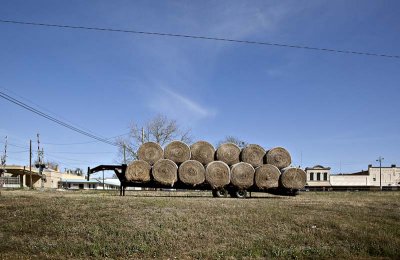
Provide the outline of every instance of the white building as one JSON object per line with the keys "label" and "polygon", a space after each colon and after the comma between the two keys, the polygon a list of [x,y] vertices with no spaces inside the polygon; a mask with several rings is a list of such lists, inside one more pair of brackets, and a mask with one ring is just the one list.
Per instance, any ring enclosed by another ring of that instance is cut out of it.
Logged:
{"label": "white building", "polygon": [[309,189],[317,189],[315,190],[323,189],[321,190],[329,189],[331,186],[330,180],[331,176],[331,168],[329,167],[325,167],[321,165],[317,165],[313,167],[309,167],[305,168],[305,171],[307,175],[307,182],[306,187]]}
{"label": "white building", "polygon": [[[361,171],[356,173],[350,174],[331,175],[331,185],[334,187],[343,187],[347,186],[360,187],[380,187],[380,186],[388,188],[389,187],[400,187],[400,167],[396,167],[396,165],[392,165],[389,167],[374,167],[370,164],[367,171]],[[382,175],[382,181],[380,180]]]}
{"label": "white building", "polygon": [[119,189],[120,187],[120,183],[118,179],[104,179],[104,185],[103,183],[103,179],[91,179],[87,180],[83,178],[81,179],[74,179],[62,178],[60,182],[60,186],[66,189],[70,189],[74,190],[81,189],[101,190],[103,189],[108,190],[112,190]]}

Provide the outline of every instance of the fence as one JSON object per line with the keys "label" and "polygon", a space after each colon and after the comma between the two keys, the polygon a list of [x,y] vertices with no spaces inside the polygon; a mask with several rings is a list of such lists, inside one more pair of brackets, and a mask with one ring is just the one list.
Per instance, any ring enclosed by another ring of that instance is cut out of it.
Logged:
{"label": "fence", "polygon": [[0,188],[20,188],[20,178],[18,177],[0,177]]}

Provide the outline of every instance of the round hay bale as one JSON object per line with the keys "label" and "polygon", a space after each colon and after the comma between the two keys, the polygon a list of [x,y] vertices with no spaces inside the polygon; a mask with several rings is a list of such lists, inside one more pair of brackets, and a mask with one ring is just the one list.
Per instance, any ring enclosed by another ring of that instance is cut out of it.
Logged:
{"label": "round hay bale", "polygon": [[203,164],[204,165],[206,165],[211,162],[214,161],[215,148],[209,143],[205,141],[198,141],[190,146],[191,154],[191,160],[196,160]]}
{"label": "round hay bale", "polygon": [[167,159],[171,160],[178,164],[182,163],[188,160],[190,160],[190,149],[188,145],[180,141],[173,141],[167,145],[164,150],[164,158]]}
{"label": "round hay bale", "polygon": [[284,168],[280,177],[280,182],[283,187],[289,189],[301,189],[305,187],[306,183],[306,174],[302,169],[298,168],[286,168],[285,170]]}
{"label": "round hay bale", "polygon": [[172,188],[173,184],[177,181],[177,174],[178,166],[172,161],[168,159],[161,159],[156,162],[153,167],[152,172],[152,173],[154,180],[164,185],[170,185]]}
{"label": "round hay bale", "polygon": [[193,160],[189,160],[184,162],[179,166],[178,173],[180,181],[188,185],[197,186],[195,185],[202,184],[205,180],[205,167],[199,161]]}
{"label": "round hay bale", "polygon": [[275,166],[280,169],[282,169],[288,167],[291,163],[291,157],[289,152],[284,148],[280,147],[275,147],[277,148],[270,149],[266,154],[266,160],[267,164],[271,164]]}
{"label": "round hay bale", "polygon": [[232,166],[231,167],[231,183],[236,187],[240,189],[244,189],[248,188],[252,186],[254,182],[254,177],[255,171],[252,165],[248,163],[242,162],[237,163]]}
{"label": "round hay bale", "polygon": [[277,188],[279,185],[279,178],[281,173],[277,167],[271,164],[265,164],[255,169],[255,182],[256,186],[260,189]]}
{"label": "round hay bale", "polygon": [[146,182],[150,181],[151,165],[145,161],[141,160],[136,160],[129,164],[125,172],[125,177],[128,182]]}
{"label": "round hay bale", "polygon": [[154,165],[154,163],[163,158],[163,151],[162,147],[158,144],[154,142],[149,142],[142,144],[139,148],[138,152],[138,156],[139,160],[143,160],[149,163],[150,165]]}
{"label": "round hay bale", "polygon": [[263,165],[263,160],[266,152],[265,151],[262,147],[256,144],[250,144],[243,149],[241,153],[241,161],[246,162],[250,164],[254,167],[258,167],[262,165]]}
{"label": "round hay bale", "polygon": [[224,187],[230,183],[230,170],[229,166],[225,163],[221,161],[214,161],[209,163],[206,167],[206,177],[205,175],[206,180],[211,186],[213,189],[220,188]]}
{"label": "round hay bale", "polygon": [[216,155],[216,159],[224,162],[230,166],[240,162],[240,154],[241,150],[240,149],[236,144],[232,143],[225,143],[221,145],[217,148]]}

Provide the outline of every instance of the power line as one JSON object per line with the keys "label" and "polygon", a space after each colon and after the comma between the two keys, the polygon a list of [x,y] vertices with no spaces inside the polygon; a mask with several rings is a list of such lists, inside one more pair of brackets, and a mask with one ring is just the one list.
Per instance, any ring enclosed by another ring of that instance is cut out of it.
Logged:
{"label": "power line", "polygon": [[187,38],[204,40],[208,40],[230,42],[247,44],[264,45],[279,47],[291,48],[311,50],[316,51],[323,51],[327,52],[348,54],[374,56],[379,57],[400,59],[400,56],[396,55],[383,54],[357,51],[344,50],[325,48],[314,47],[308,46],[288,44],[268,42],[255,41],[245,40],[241,40],[225,38],[194,35],[179,34],[144,31],[130,30],[107,28],[93,27],[81,26],[77,26],[57,24],[40,23],[32,22],[27,22],[11,20],[4,20],[0,19],[0,23],[7,23],[25,25],[52,27],[74,29],[92,30],[99,31],[115,32],[126,33],[161,36],[174,37]]}
{"label": "power line", "polygon": [[119,147],[119,145],[106,139],[96,136],[80,129],[70,125],[66,123],[48,115],[12,97],[0,91],[0,97],[9,101],[23,108],[43,117],[58,124],[76,132],[86,136],[102,142],[107,144]]}
{"label": "power line", "polygon": [[38,104],[24,97],[9,89],[2,87],[0,87],[0,89],[2,89],[21,99],[30,104],[37,107],[39,109],[46,112],[50,115],[57,117],[63,120],[63,121],[72,125],[73,124],[86,131],[91,133],[92,134],[97,134],[77,124],[72,122],[61,116]]}
{"label": "power line", "polygon": [[[58,146],[64,146],[77,145],[93,143],[100,142],[97,140],[95,141],[80,142],[70,143],[49,143],[43,142],[42,144]],[[121,134],[108,138],[104,138],[107,140],[113,139],[126,135],[130,134],[129,132],[127,133]]]}

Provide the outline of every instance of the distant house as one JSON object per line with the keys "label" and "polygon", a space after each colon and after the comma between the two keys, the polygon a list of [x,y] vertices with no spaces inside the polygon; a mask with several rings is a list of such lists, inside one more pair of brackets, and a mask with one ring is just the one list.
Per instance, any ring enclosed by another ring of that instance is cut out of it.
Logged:
{"label": "distant house", "polygon": [[103,186],[103,179],[91,179],[87,180],[83,178],[81,179],[76,179],[62,178],[60,181],[60,185],[62,188],[75,190],[79,189],[92,190],[102,190],[100,189],[110,190],[119,189],[120,187],[120,183],[118,179],[104,179],[104,189]]}
{"label": "distant house", "polygon": [[329,189],[331,186],[330,180],[331,174],[331,168],[329,167],[325,167],[321,165],[314,165],[316,166],[304,168],[307,176],[307,182],[306,187],[312,190],[323,189],[321,190]]}

